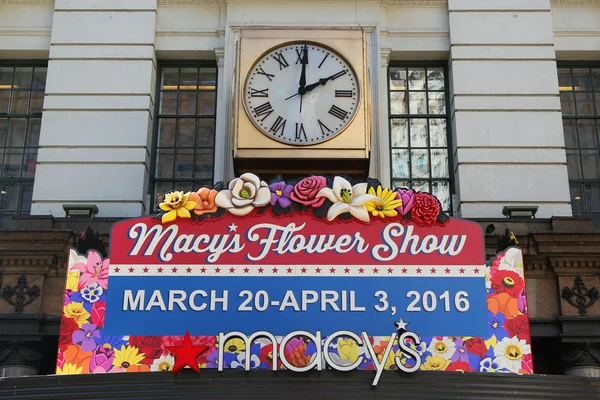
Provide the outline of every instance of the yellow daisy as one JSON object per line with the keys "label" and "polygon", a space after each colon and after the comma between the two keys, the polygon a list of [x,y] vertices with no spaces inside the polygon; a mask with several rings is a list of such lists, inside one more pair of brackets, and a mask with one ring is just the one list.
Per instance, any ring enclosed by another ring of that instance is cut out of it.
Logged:
{"label": "yellow daisy", "polygon": [[372,186],[367,193],[373,195],[381,199],[383,203],[372,201],[365,204],[367,209],[373,216],[382,218],[389,217],[394,217],[398,215],[396,208],[400,207],[402,204],[402,200],[396,198],[396,192],[386,188],[385,190],[380,186],[375,190]]}
{"label": "yellow daisy", "polygon": [[196,201],[188,201],[191,194],[190,192],[185,194],[181,191],[174,191],[169,193],[165,194],[164,201],[158,205],[162,210],[166,212],[162,217],[162,223],[174,221],[177,217],[182,218],[191,218],[190,210],[193,210],[196,205]]}
{"label": "yellow daisy", "polygon": [[139,349],[133,346],[128,346],[122,345],[120,350],[114,349],[115,357],[113,361],[113,365],[118,367],[122,367],[126,369],[133,365],[138,365],[145,357],[145,353],[139,353]]}

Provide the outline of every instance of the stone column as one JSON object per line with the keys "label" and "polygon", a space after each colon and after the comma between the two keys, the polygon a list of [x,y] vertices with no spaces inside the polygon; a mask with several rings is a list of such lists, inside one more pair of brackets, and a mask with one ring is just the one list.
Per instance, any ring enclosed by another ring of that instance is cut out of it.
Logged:
{"label": "stone column", "polygon": [[42,352],[37,349],[37,344],[27,345],[21,342],[12,341],[10,342],[0,342],[0,377],[16,377],[37,375],[39,371],[37,363],[43,358]]}
{"label": "stone column", "polygon": [[563,343],[560,353],[560,358],[566,375],[575,376],[596,378],[600,378],[600,343],[579,342],[581,343]]}
{"label": "stone column", "polygon": [[157,0],[116,1],[112,0],[56,0],[53,22],[45,101],[40,137],[40,144],[31,215],[65,216],[63,204],[96,204],[99,209],[98,217],[138,217],[147,210],[148,196],[147,186],[150,162],[156,67],[154,45]]}
{"label": "stone column", "polygon": [[467,218],[488,217],[502,217],[502,207],[513,205],[540,206],[536,217],[571,216],[571,211],[560,103],[550,4],[550,0],[448,0],[451,50],[450,68],[452,85],[452,124],[458,199],[456,203],[458,215]]}

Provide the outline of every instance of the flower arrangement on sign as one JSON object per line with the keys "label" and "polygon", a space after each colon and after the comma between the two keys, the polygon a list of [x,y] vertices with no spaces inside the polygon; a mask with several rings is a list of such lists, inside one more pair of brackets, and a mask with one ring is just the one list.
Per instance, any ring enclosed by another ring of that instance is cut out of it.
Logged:
{"label": "flower arrangement on sign", "polygon": [[172,222],[178,218],[199,219],[220,216],[227,212],[237,216],[245,216],[255,212],[259,215],[269,210],[275,215],[290,215],[297,212],[312,213],[315,218],[332,221],[337,218],[341,220],[356,219],[368,224],[372,216],[376,218],[391,218],[424,226],[443,225],[449,217],[443,212],[440,202],[434,195],[405,188],[385,189],[377,179],[369,179],[365,182],[351,183],[351,179],[340,176],[331,177],[319,176],[310,176],[292,181],[286,182],[279,176],[272,182],[268,184],[253,173],[245,173],[239,177],[232,180],[225,189],[223,183],[217,183],[214,188],[201,187],[197,192],[174,191],[165,194],[162,202],[158,204],[154,217],[161,219],[162,223]]}
{"label": "flower arrangement on sign", "polygon": [[[104,330],[109,264],[109,259],[103,260],[99,253],[90,250],[86,258],[71,250],[63,307],[56,372],[62,374],[168,371],[174,370],[175,358],[169,349],[181,345],[184,339],[180,336],[106,336]],[[519,248],[510,248],[492,259],[487,266],[485,279],[487,291],[488,334],[480,337],[437,336],[422,337],[419,345],[408,343],[421,357],[421,370],[476,372],[493,372],[529,374],[533,373],[530,343],[529,326],[524,284],[522,254]],[[272,368],[275,361],[282,370],[281,361],[273,358],[275,344],[278,355],[282,352],[292,365],[299,368],[309,365],[315,356],[318,344],[305,337],[294,337],[283,346],[261,337],[250,344],[249,362],[251,368]],[[230,369],[245,368],[247,341],[233,337],[220,344],[217,336],[191,336],[192,345],[208,348],[196,358],[199,368],[219,368],[219,346],[224,346],[223,368]],[[352,338],[339,337],[325,349],[338,366],[351,365],[363,356],[359,370],[374,370],[374,364],[370,354]],[[390,338],[383,336],[370,336],[370,340],[379,364],[383,360]],[[392,348],[385,363],[385,369],[396,369],[394,357],[402,357],[402,363],[411,367],[416,361],[405,357],[397,343]]]}

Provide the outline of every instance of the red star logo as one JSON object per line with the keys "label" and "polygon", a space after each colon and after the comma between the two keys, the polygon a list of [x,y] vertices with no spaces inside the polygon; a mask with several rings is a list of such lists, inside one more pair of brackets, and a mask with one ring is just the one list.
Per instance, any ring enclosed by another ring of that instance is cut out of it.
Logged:
{"label": "red star logo", "polygon": [[249,268],[244,268],[244,273],[249,273]]}
{"label": "red star logo", "polygon": [[350,271],[350,269],[349,268],[345,268],[344,271],[345,273],[349,273]]}
{"label": "red star logo", "polygon": [[335,271],[335,268],[330,268],[330,273],[335,273],[336,269]]}
{"label": "red star logo", "polygon": [[359,273],[362,273],[360,274],[364,273],[364,269],[363,268],[359,268]]}
{"label": "red star logo", "polygon": [[189,268],[186,268],[186,272],[189,273],[191,273],[192,270],[191,267],[187,267]]}
{"label": "red star logo", "polygon": [[462,274],[466,273],[465,272],[465,269],[464,268],[460,268],[459,272]]}
{"label": "red star logo", "polygon": [[201,272],[204,273],[206,272],[206,268],[202,267],[204,268],[201,268]]}
{"label": "red star logo", "polygon": [[148,273],[149,269],[146,267],[144,267],[143,270],[144,273]]}
{"label": "red star logo", "polygon": [[178,269],[175,267],[172,268],[172,273],[177,273]]}
{"label": "red star logo", "polygon": [[287,268],[287,273],[290,274],[292,273],[292,268]]}
{"label": "red star logo", "polygon": [[480,270],[477,268],[474,269],[474,274],[479,274]]}
{"label": "red star logo", "polygon": [[215,270],[215,273],[220,273],[221,270],[218,266]]}
{"label": "red star logo", "polygon": [[448,268],[446,268],[445,271],[446,274],[450,274],[451,270]]}
{"label": "red star logo", "polygon": [[316,273],[321,273],[321,269],[317,267],[316,269]]}
{"label": "red star logo", "polygon": [[162,273],[163,272],[163,268],[161,267],[160,266],[157,270],[158,273]]}
{"label": "red star logo", "polygon": [[262,267],[258,269],[259,274],[260,273],[264,273],[262,272],[264,271]]}
{"label": "red star logo", "polygon": [[115,273],[119,273],[120,269],[117,267],[115,267],[114,271]]}
{"label": "red star logo", "polygon": [[167,348],[173,355],[175,359],[175,363],[173,367],[172,373],[175,374],[185,367],[186,365],[189,366],[197,372],[200,372],[196,358],[211,348],[208,346],[193,346],[191,340],[189,333],[187,330],[181,346],[167,346]]}
{"label": "red star logo", "polygon": [[277,268],[273,268],[272,271],[274,273],[278,273],[278,269]]}
{"label": "red star logo", "polygon": [[231,267],[229,270],[230,273],[234,273],[235,272],[235,268]]}
{"label": "red star logo", "polygon": [[407,273],[407,269],[405,268],[403,268],[402,271],[402,273],[405,273],[403,274]]}
{"label": "red star logo", "polygon": [[393,273],[393,269],[392,268],[388,268],[387,271],[390,275],[391,274]]}
{"label": "red star logo", "polygon": [[127,270],[129,270],[129,273],[134,273],[134,269],[135,268],[131,267]]}
{"label": "red star logo", "polygon": [[301,270],[302,273],[306,273],[307,269],[303,267]]}
{"label": "red star logo", "polygon": [[422,270],[421,268],[417,268],[416,271],[417,274],[421,274]]}
{"label": "red star logo", "polygon": [[433,275],[434,274],[436,273],[436,269],[435,268],[431,268],[430,271]]}
{"label": "red star logo", "polygon": [[377,274],[379,272],[378,268],[373,268],[373,273]]}

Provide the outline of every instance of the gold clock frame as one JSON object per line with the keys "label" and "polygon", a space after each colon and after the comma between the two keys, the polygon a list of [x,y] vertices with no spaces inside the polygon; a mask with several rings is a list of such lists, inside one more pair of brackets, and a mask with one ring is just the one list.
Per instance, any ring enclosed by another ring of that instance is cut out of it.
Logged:
{"label": "gold clock frame", "polygon": [[[354,75],[358,85],[359,79],[357,74],[352,64],[341,54],[336,50],[330,47],[315,41],[310,41],[294,40],[289,42],[285,42],[264,51],[245,72],[245,78],[243,79],[241,93],[245,93],[245,89],[252,71],[259,61],[263,59],[267,54],[279,48],[284,47],[289,45],[300,44],[314,45],[328,50],[332,52],[346,63]],[[312,146],[317,146],[335,138],[341,134],[352,124],[358,113],[358,111],[362,106],[363,96],[362,87],[358,86],[358,98],[356,109],[352,117],[348,122],[345,127],[332,136],[317,143],[295,144],[291,144],[281,140],[276,137],[271,137],[263,131],[260,128],[250,116],[250,112],[247,107],[245,96],[241,95],[241,100],[245,113],[258,131],[271,139],[290,146],[305,148]]]}
{"label": "gold clock frame", "polygon": [[[234,162],[241,159],[245,160],[258,159],[264,160],[275,159],[285,160],[294,159],[307,161],[325,159],[368,160],[370,148],[370,133],[371,127],[370,100],[366,31],[361,28],[335,27],[245,27],[240,29],[236,50],[236,59],[234,77],[234,88],[232,100],[232,134]],[[258,61],[267,53],[275,48],[288,44],[309,42],[335,52],[337,56],[344,59],[355,75],[359,92],[359,100],[357,110],[349,124],[335,136],[325,141],[307,146],[283,143],[265,135],[248,116],[243,94],[247,76]]]}

